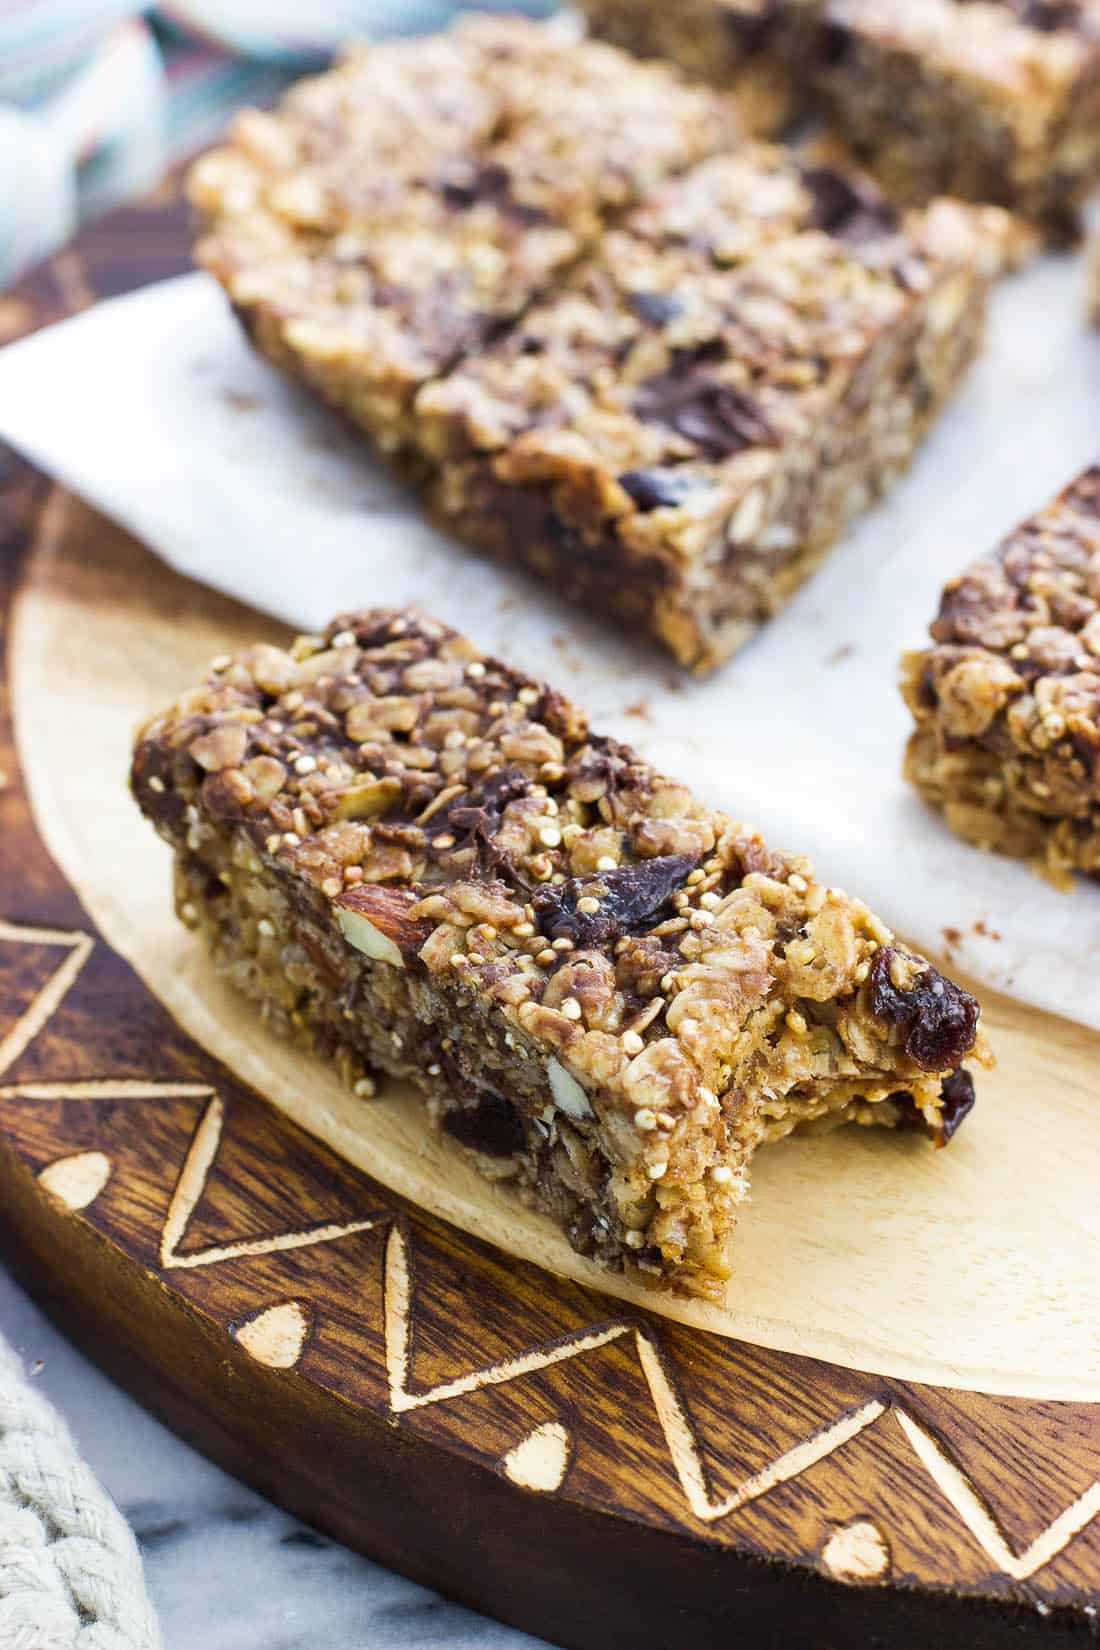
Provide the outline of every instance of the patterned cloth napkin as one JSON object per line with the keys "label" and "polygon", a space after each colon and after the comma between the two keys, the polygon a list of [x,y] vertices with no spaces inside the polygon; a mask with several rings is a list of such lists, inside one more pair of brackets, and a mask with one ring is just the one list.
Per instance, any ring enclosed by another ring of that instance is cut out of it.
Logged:
{"label": "patterned cloth napkin", "polygon": [[[270,101],[295,74],[324,63],[348,37],[422,32],[443,26],[464,6],[459,0],[328,0],[304,7],[300,0],[189,0],[142,11],[129,0],[0,0],[0,289],[12,282],[24,267],[65,243],[83,218],[153,185],[172,161],[211,141],[235,106]],[[498,0],[484,8],[547,15],[556,8],[556,0]]]}

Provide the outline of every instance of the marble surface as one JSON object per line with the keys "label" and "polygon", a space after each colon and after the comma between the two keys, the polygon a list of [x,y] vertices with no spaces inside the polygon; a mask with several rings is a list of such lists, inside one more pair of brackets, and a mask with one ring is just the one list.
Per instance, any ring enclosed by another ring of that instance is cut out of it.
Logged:
{"label": "marble surface", "polygon": [[68,1422],[87,1460],[130,1520],[143,1548],[148,1583],[162,1622],[166,1650],[495,1650],[538,1650],[539,1641],[489,1621],[395,1575],[308,1529],[215,1467],[168,1432],[77,1352],[0,1268],[0,1326]]}

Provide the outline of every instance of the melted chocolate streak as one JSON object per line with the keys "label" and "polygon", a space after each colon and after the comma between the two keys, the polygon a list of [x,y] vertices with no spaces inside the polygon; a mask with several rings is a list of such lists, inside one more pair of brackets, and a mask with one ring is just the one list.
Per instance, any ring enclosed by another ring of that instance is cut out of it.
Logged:
{"label": "melted chocolate streak", "polygon": [[429,824],[432,838],[445,833],[456,835],[456,849],[473,846],[476,856],[474,870],[478,877],[491,879],[499,875],[503,880],[526,890],[526,885],[507,854],[495,841],[507,804],[529,794],[531,783],[518,767],[508,767],[493,775],[453,805],[440,811]]}
{"label": "melted chocolate streak", "polygon": [[[473,846],[476,856],[472,874],[485,880],[498,879],[531,902],[543,930],[550,939],[568,938],[578,947],[607,947],[626,934],[643,932],[656,922],[698,862],[697,855],[660,856],[582,878],[571,878],[559,884],[530,884],[506,852],[496,841],[506,806],[531,792],[531,781],[515,766],[505,768],[434,816],[428,827],[432,839],[451,834],[456,840],[452,852]],[[612,796],[623,778],[624,762],[611,741],[594,741],[598,747],[587,752],[581,771],[585,777],[601,779]],[[578,911],[579,900],[594,897],[600,906],[597,912]]]}
{"label": "melted chocolate streak", "polygon": [[704,458],[716,462],[751,446],[774,445],[777,438],[754,399],[720,380],[707,367],[721,356],[721,345],[708,344],[697,351],[679,353],[668,370],[641,383],[634,399],[634,410],[642,420],[662,424],[692,443]]}
{"label": "melted chocolate streak", "polygon": [[[568,938],[579,948],[606,948],[625,935],[650,929],[698,862],[698,855],[670,855],[644,860],[587,878],[572,878],[561,884],[541,887],[533,894],[532,903],[543,928],[551,939]],[[599,902],[595,913],[578,910],[579,900],[590,898]]]}

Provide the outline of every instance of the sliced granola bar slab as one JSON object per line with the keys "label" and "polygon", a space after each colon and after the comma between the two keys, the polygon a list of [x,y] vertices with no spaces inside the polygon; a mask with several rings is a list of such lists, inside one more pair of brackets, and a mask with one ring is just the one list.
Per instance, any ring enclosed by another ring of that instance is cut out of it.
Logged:
{"label": "sliced granola bar slab", "polygon": [[482,654],[453,630],[413,614],[377,611],[347,616],[286,652],[264,645],[215,663],[204,682],[139,732],[131,777],[138,803],[176,852],[177,911],[203,937],[227,982],[253,997],[272,1027],[319,1050],[365,1095],[376,1069],[408,1079],[424,1093],[428,1114],[493,1178],[507,1178],[603,1265],[706,1296],[718,1293],[729,1270],[728,1242],[755,1147],[793,1131],[851,1121],[921,1128],[942,1144],[969,1110],[974,1092],[964,1061],[979,1049],[977,1002],[901,945],[861,902],[816,881],[808,861],[771,851],[749,828],[710,810],[621,745],[592,733],[582,712],[557,692]]}
{"label": "sliced granola bar slab", "polygon": [[945,200],[901,218],[874,186],[766,146],[745,146],[736,155],[716,157],[654,192],[564,285],[498,341],[419,394],[415,410],[418,443],[440,474],[434,498],[445,521],[504,560],[522,561],[566,593],[651,633],[688,666],[705,671],[729,656],[805,579],[850,520],[901,473],[980,342],[993,243],[985,241],[976,212]]}
{"label": "sliced granola bar slab", "polygon": [[471,19],[444,35],[355,49],[337,69],[294,86],[272,115],[249,110],[236,121],[229,144],[203,157],[191,174],[190,193],[205,226],[196,255],[222,283],[259,349],[355,417],[386,450],[401,447],[408,400],[416,388],[493,335],[596,239],[606,221],[663,178],[733,141],[733,108],[717,94],[686,84],[672,68],[641,64],[607,45],[572,42],[551,29],[518,19]]}
{"label": "sliced granola bar slab", "polygon": [[1100,467],[1092,467],[945,589],[927,650],[907,654],[902,663],[902,691],[917,723],[906,754],[905,774],[959,835],[988,849],[1028,859],[1055,881],[1069,887],[1073,871],[1100,877]]}

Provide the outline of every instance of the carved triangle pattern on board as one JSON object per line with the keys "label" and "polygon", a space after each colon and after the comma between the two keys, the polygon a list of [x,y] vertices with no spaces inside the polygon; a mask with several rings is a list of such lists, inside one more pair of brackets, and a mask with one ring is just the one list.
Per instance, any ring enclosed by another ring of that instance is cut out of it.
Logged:
{"label": "carved triangle pattern on board", "polygon": [[[1049,1563],[1100,1514],[1100,1480],[1087,1488],[1020,1553],[1014,1552],[988,1505],[946,1449],[905,1408],[876,1398],[824,1425],[722,1497],[711,1496],[697,1432],[683,1403],[654,1328],[624,1318],[596,1324],[418,1391],[410,1387],[410,1355],[415,1308],[410,1261],[412,1230],[405,1214],[381,1209],[349,1222],[332,1223],[180,1253],[182,1243],[217,1156],[225,1124],[225,1103],[210,1085],[164,1081],[95,1079],[2,1085],[0,1099],[147,1100],[196,1097],[207,1101],[186,1152],[161,1231],[158,1256],[165,1271],[206,1267],[229,1261],[321,1245],[384,1226],[389,1228],[385,1254],[382,1311],[389,1412],[393,1418],[488,1387],[503,1385],[631,1337],[684,1500],[696,1520],[716,1522],[809,1470],[892,1412],[916,1456],[992,1563],[1013,1581],[1024,1582]],[[69,953],[0,1041],[0,1076],[7,1072],[57,1012],[95,947],[88,933],[18,926],[0,919],[0,944],[63,945]],[[70,1206],[62,1196],[60,1204],[76,1214],[86,1205]]]}
{"label": "carved triangle pattern on board", "polygon": [[7,1072],[54,1015],[71,988],[92,952],[95,943],[92,936],[83,932],[19,926],[0,918],[0,944],[63,946],[69,953],[0,1041],[0,1076]]}

